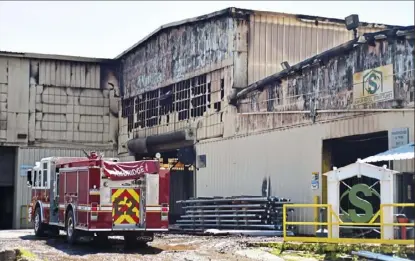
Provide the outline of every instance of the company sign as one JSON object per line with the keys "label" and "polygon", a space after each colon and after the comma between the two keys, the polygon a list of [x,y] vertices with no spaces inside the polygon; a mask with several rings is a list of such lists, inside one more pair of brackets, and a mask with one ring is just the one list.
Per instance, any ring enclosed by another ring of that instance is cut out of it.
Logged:
{"label": "company sign", "polygon": [[407,144],[409,143],[409,128],[393,128],[393,129],[389,131],[389,149],[393,149]]}
{"label": "company sign", "polygon": [[144,160],[146,161],[128,162],[108,162],[104,161],[103,164],[104,174],[112,180],[125,180],[136,179],[142,177],[146,173],[153,174],[159,171],[160,166],[158,161],[150,160]]}
{"label": "company sign", "polygon": [[375,196],[380,199],[380,194],[373,187],[366,184],[355,184],[355,185],[346,190],[340,197],[341,202],[344,198],[348,199],[349,204],[349,208],[347,211],[341,208],[341,212],[349,218],[352,222],[359,223],[367,223],[373,218],[374,214],[374,208],[372,204],[367,200],[368,197]]}
{"label": "company sign", "polygon": [[392,100],[394,99],[394,93],[393,88],[394,84],[393,79],[393,67],[392,63],[387,65],[375,68],[356,73],[353,76],[353,103],[357,105],[364,104],[368,104]]}

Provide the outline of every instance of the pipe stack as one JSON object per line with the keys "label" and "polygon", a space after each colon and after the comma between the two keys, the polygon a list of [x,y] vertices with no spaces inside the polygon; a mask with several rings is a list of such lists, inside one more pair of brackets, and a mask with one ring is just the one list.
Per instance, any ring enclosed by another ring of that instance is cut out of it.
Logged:
{"label": "pipe stack", "polygon": [[[247,230],[274,230],[283,231],[283,204],[291,204],[289,199],[274,197],[242,196],[236,197],[229,197],[193,198],[188,200],[176,201],[181,204],[186,213],[177,222],[177,226],[183,230],[194,231],[202,231],[208,229]],[[287,215],[294,210],[292,209],[287,209]],[[292,231],[293,227],[289,226],[286,231]]]}

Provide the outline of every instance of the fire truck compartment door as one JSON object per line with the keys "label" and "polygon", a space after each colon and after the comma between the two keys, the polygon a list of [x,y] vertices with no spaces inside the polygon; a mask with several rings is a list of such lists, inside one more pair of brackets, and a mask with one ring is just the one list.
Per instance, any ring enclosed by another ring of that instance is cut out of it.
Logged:
{"label": "fire truck compartment door", "polygon": [[122,229],[120,228],[131,229],[138,228],[142,227],[141,216],[141,206],[140,202],[141,200],[141,196],[140,189],[136,188],[111,188],[111,200],[113,208],[112,213],[112,221],[114,229]]}

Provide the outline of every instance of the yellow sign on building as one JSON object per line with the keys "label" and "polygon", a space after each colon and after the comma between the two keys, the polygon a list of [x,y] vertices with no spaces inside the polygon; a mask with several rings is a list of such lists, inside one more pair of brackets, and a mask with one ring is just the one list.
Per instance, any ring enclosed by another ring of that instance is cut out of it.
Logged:
{"label": "yellow sign on building", "polygon": [[357,105],[360,104],[367,104],[391,100],[394,99],[394,92],[393,88],[394,84],[393,77],[393,64],[387,64],[389,65],[382,66],[375,68],[366,70],[362,72],[356,73],[353,76],[353,103]]}

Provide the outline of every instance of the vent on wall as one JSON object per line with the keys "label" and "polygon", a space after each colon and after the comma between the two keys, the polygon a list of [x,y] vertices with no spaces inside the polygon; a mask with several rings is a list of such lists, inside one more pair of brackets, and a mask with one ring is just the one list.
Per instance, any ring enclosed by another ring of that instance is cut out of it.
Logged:
{"label": "vent on wall", "polygon": [[17,136],[18,139],[26,139],[27,138],[27,134],[24,134],[18,133]]}

